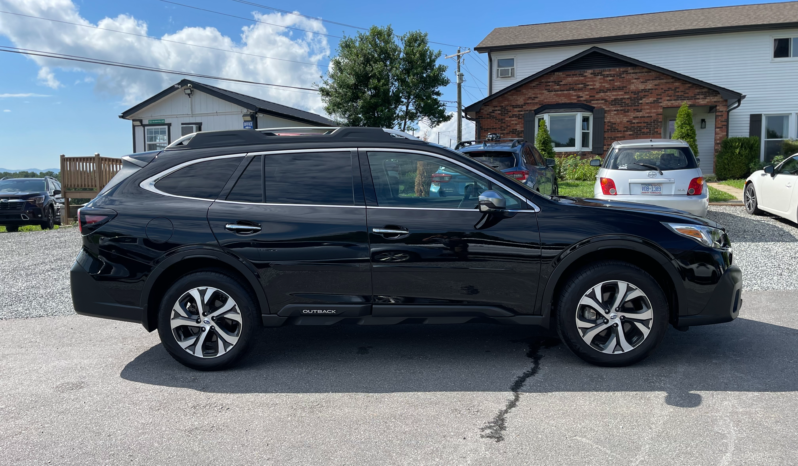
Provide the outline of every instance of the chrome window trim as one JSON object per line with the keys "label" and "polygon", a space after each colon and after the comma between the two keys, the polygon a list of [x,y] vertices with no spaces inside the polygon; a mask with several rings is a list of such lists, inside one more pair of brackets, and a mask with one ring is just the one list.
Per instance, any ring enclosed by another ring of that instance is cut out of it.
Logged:
{"label": "chrome window trim", "polygon": [[244,158],[247,154],[245,153],[209,157],[188,161],[170,168],[142,181],[139,185],[142,189],[161,195],[166,196],[184,199],[205,201],[210,202],[214,202],[215,199],[197,198],[166,193],[155,188],[155,184],[163,178],[181,169],[194,164],[204,162],[220,159],[233,158],[239,157]]}
{"label": "chrome window trim", "polygon": [[[437,208],[429,207],[431,208],[421,207],[403,207],[381,206],[367,206],[366,209],[383,209],[406,210],[417,210],[440,211],[469,212],[481,212],[477,209],[468,209],[446,208]],[[539,210],[513,210],[507,209],[506,212],[532,212],[536,213]]]}
{"label": "chrome window trim", "polygon": [[[509,192],[519,198],[525,201],[528,205],[532,207],[532,210],[518,210],[521,212],[540,212],[540,208],[529,200],[526,197],[511,189],[502,183],[492,178],[477,171],[465,164],[461,162],[445,156],[429,152],[416,150],[404,149],[380,148],[359,148],[360,151],[373,152],[391,152],[410,153],[430,156],[449,161],[456,164],[477,175],[486,178]],[[416,208],[408,207],[405,209],[426,210],[432,210],[436,208]],[[384,207],[380,206],[379,208],[400,208],[398,207]],[[454,210],[471,210],[469,209],[451,209]],[[435,209],[438,210],[450,210],[448,209]],[[376,208],[370,206],[368,208]]]}
{"label": "chrome window trim", "polygon": [[331,205],[309,204],[294,204],[272,203],[268,203],[248,202],[238,201],[216,200],[215,202],[231,204],[253,205],[260,206],[283,206],[306,207],[323,207],[346,208],[355,208],[364,209],[367,207],[364,205]]}
{"label": "chrome window trim", "polygon": [[313,153],[336,152],[352,152],[358,150],[355,148],[330,148],[326,149],[322,148],[323,149],[306,149],[284,150],[273,151],[251,152],[246,154],[251,156],[264,155],[281,154],[288,153]]}

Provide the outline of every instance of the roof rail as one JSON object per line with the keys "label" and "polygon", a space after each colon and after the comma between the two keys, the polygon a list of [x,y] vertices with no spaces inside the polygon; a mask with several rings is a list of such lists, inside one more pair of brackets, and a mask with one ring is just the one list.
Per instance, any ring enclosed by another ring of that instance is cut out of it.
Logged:
{"label": "roof rail", "polygon": [[455,150],[459,150],[461,148],[471,146],[477,144],[492,144],[511,141],[511,147],[514,148],[520,144],[526,142],[526,140],[522,138],[502,138],[500,139],[493,139],[491,140],[485,139],[462,141],[455,146]]}

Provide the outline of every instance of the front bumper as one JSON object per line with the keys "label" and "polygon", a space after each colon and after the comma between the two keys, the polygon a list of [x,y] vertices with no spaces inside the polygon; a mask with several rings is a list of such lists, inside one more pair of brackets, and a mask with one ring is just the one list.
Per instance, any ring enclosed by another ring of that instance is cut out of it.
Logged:
{"label": "front bumper", "polygon": [[675,195],[651,196],[653,195],[605,195],[601,194],[595,196],[595,198],[607,201],[631,202],[636,203],[654,205],[684,211],[697,216],[706,217],[709,205],[707,193],[697,196]]}
{"label": "front bumper", "polygon": [[42,213],[42,209],[37,207],[31,208],[27,205],[26,208],[17,210],[0,210],[0,224],[5,225],[26,225],[41,222],[43,218]]}
{"label": "front bumper", "polygon": [[698,314],[679,317],[677,327],[685,327],[730,322],[738,317],[742,304],[741,290],[742,288],[742,271],[737,265],[732,265],[726,269],[717,284],[708,302]]}
{"label": "front bumper", "polygon": [[97,261],[81,250],[70,271],[70,282],[73,305],[77,314],[129,322],[142,323],[144,316],[144,309],[140,307],[124,305],[119,304],[104,290],[102,286],[88,271],[96,268]]}

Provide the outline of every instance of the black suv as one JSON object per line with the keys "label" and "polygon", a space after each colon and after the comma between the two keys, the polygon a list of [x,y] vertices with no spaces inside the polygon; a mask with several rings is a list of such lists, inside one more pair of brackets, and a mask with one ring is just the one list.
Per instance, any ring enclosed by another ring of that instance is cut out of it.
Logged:
{"label": "black suv", "polygon": [[502,139],[496,134],[490,134],[486,140],[464,141],[455,146],[457,150],[476,160],[502,172],[506,176],[510,177],[534,190],[545,194],[558,195],[558,186],[555,167],[557,162],[552,158],[545,159],[532,144],[522,139]]}
{"label": "black suv", "polygon": [[52,229],[55,225],[60,223],[62,203],[60,183],[54,178],[49,177],[41,178],[3,178],[0,182],[0,226],[5,226],[8,232],[17,232],[20,226],[29,225],[40,225],[42,229]]}
{"label": "black suv", "polygon": [[[260,326],[301,325],[489,322],[538,326],[556,330],[572,351],[590,363],[612,366],[629,365],[647,356],[660,343],[669,324],[679,328],[732,321],[740,311],[741,270],[732,263],[732,249],[725,231],[718,224],[679,211],[648,205],[546,196],[504,177],[491,168],[460,153],[392,131],[375,128],[342,128],[314,134],[244,130],[197,133],[180,139],[162,151],[126,156],[120,173],[78,214],[84,244],[71,271],[72,298],[77,313],[140,323],[149,331],[158,330],[165,349],[179,362],[196,369],[218,369],[232,364],[252,343]],[[433,175],[442,168],[472,180],[461,197],[431,197]]]}

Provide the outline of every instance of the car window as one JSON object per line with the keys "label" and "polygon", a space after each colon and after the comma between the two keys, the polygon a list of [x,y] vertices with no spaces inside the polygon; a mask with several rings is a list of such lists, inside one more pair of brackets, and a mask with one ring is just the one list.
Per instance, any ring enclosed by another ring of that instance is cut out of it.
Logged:
{"label": "car window", "polygon": [[237,181],[227,198],[228,201],[249,202],[258,203],[263,201],[263,193],[262,160],[263,156],[255,156],[252,160]]}
{"label": "car window", "polygon": [[542,156],[537,149],[527,144],[524,148],[524,154],[525,160],[528,165],[535,166],[545,166],[545,162]]}
{"label": "car window", "polygon": [[368,159],[379,206],[392,207],[464,209],[478,209],[478,196],[483,192],[490,190],[496,191],[506,199],[507,209],[514,210],[524,209],[523,204],[517,197],[486,179],[458,165],[436,157],[417,154],[382,152],[368,152]]}
{"label": "car window", "polygon": [[266,198],[266,203],[332,205],[355,205],[354,196],[351,152],[293,153],[268,155],[264,158]]}
{"label": "car window", "polygon": [[195,163],[174,172],[156,182],[155,188],[165,193],[180,196],[205,199],[216,199],[230,177],[242,161],[242,157],[232,157]]}
{"label": "car window", "polygon": [[479,162],[499,170],[512,168],[518,166],[514,152],[492,151],[467,151],[465,155]]}
{"label": "car window", "polygon": [[798,157],[791,157],[784,162],[779,168],[778,173],[786,175],[798,175]]}
{"label": "car window", "polygon": [[694,169],[698,167],[695,158],[689,148],[625,148],[621,147],[613,150],[608,156],[604,167],[609,169],[642,171],[657,170],[655,169],[666,170]]}

